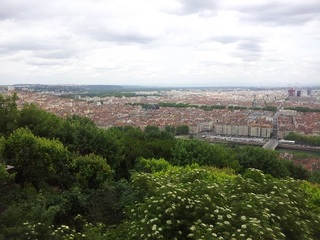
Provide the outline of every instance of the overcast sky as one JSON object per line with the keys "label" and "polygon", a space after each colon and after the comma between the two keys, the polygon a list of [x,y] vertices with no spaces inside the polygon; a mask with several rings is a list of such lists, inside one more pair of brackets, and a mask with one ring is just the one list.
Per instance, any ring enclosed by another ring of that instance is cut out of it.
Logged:
{"label": "overcast sky", "polygon": [[320,0],[262,0],[256,1],[214,0],[0,0],[0,86],[21,83],[57,84],[100,84],[166,86],[248,86],[259,87],[272,86],[295,87],[320,85]]}

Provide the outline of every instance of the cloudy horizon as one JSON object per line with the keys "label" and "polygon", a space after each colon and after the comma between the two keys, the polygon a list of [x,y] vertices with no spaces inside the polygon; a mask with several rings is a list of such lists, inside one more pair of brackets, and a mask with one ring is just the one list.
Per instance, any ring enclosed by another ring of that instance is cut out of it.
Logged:
{"label": "cloudy horizon", "polygon": [[0,5],[0,85],[8,85],[25,83],[34,84],[92,84],[202,87],[235,86],[270,87],[320,86],[320,0],[266,0],[242,3],[230,0],[204,0],[200,1],[188,0],[71,0],[67,1],[59,0],[52,1],[44,0],[1,0]]}

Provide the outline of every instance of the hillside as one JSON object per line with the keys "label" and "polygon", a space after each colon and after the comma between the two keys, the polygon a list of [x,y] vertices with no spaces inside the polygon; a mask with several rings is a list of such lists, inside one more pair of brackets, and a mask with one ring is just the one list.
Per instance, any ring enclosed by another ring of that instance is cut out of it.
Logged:
{"label": "hillside", "polygon": [[[176,139],[170,127],[161,132],[158,127],[150,126],[143,131],[137,128],[128,127],[105,129],[98,128],[90,119],[77,116],[62,118],[40,109],[34,105],[26,105],[21,109],[16,108],[16,95],[6,97],[0,96],[0,239],[254,239],[320,239],[320,201],[319,172],[310,172],[289,160],[281,159],[276,152],[248,146],[234,148],[192,140]],[[7,165],[14,166],[14,171],[6,171]]]}

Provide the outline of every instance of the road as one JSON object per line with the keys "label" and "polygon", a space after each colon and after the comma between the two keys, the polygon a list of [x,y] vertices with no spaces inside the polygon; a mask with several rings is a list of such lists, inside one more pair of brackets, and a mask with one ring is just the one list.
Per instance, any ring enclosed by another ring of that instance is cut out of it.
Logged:
{"label": "road", "polygon": [[271,139],[266,143],[264,144],[262,148],[275,150],[275,149],[277,146],[279,142],[277,139]]}

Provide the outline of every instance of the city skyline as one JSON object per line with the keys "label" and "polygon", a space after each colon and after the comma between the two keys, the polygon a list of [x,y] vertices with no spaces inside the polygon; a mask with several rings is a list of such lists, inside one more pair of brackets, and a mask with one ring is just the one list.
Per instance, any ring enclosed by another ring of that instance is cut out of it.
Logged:
{"label": "city skyline", "polygon": [[217,87],[221,86],[252,87],[307,87],[320,85],[320,16],[320,2],[315,0],[298,1],[300,0],[262,1],[255,3],[238,3],[230,0],[222,1],[161,0],[105,1],[100,0],[64,1],[31,0],[27,2],[16,0],[2,0],[0,4],[0,85],[9,85],[26,83],[33,84],[84,84],[129,85],[182,87]]}

